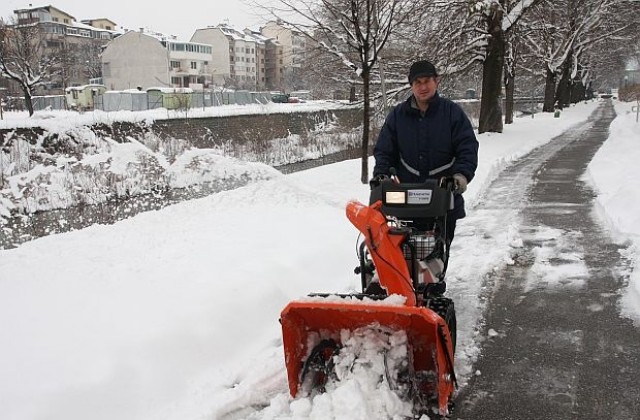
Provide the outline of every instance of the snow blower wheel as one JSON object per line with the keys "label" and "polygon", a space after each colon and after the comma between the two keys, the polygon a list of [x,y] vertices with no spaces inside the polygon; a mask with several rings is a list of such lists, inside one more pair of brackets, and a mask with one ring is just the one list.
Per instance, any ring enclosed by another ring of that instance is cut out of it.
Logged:
{"label": "snow blower wheel", "polygon": [[428,300],[427,307],[437,313],[441,317],[443,318],[446,323],[450,333],[453,350],[455,353],[457,333],[457,324],[453,299],[442,297],[438,297],[436,298],[432,298]]}
{"label": "snow blower wheel", "polygon": [[325,393],[325,386],[330,376],[334,375],[334,366],[333,357],[339,352],[340,348],[339,344],[334,339],[324,339],[314,347],[309,356],[304,363],[300,379],[301,389],[305,395],[309,395],[314,392]]}

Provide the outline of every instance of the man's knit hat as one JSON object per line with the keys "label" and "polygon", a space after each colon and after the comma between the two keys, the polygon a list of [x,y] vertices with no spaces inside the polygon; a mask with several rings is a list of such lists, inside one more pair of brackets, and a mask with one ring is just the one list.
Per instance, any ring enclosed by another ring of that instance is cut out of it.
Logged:
{"label": "man's knit hat", "polygon": [[421,60],[413,63],[410,67],[408,79],[411,85],[415,79],[421,77],[438,77],[435,67],[431,62],[425,60]]}

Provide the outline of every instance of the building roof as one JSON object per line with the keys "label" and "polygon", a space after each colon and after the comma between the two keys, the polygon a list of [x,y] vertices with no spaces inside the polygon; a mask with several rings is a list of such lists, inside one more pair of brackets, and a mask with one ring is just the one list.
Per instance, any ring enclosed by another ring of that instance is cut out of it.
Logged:
{"label": "building roof", "polygon": [[14,14],[17,14],[21,12],[24,12],[43,9],[50,13],[52,8],[53,9],[70,17],[75,21],[76,19],[75,17],[64,11],[55,7],[50,5],[49,5],[44,6],[31,7],[27,8],[19,9],[14,10]]}
{"label": "building roof", "polygon": [[[122,33],[122,31],[116,30],[109,30],[101,28],[94,27],[87,23],[96,19],[77,21],[75,17],[66,12],[51,5],[42,6],[19,9],[14,10],[14,13],[17,14],[22,12],[26,12],[38,10],[44,10],[50,13],[52,9],[57,11],[70,17],[72,21],[70,24],[65,23],[61,22],[52,22],[56,24],[69,26],[74,27],[80,29],[84,29],[102,32],[117,33]],[[105,18],[100,18],[100,20],[106,20],[113,23],[114,27],[116,26],[115,22],[114,22],[109,19]]]}
{"label": "building roof", "polygon": [[81,22],[84,23],[96,21],[106,21],[114,25],[115,26],[117,26],[116,22],[115,22],[110,19],[102,17],[98,17],[100,18],[82,19]]}

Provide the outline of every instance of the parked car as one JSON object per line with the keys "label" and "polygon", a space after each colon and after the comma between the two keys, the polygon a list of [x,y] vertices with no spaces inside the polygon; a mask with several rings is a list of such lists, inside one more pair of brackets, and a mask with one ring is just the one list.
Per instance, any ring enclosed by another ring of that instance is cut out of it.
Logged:
{"label": "parked car", "polygon": [[287,94],[281,93],[271,94],[271,101],[275,103],[288,103],[289,101],[289,97],[291,97]]}

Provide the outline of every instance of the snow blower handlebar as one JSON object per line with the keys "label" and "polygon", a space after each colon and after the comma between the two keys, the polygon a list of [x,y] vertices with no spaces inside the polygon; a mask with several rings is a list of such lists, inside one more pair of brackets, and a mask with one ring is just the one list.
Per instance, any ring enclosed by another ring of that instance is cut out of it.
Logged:
{"label": "snow blower handlebar", "polygon": [[444,217],[453,204],[453,195],[454,183],[452,178],[443,178],[439,180],[427,180],[423,183],[398,183],[388,179],[380,181],[378,185],[372,188],[370,196],[370,206],[378,201],[382,203],[381,210],[384,215],[396,217],[402,219],[418,219]]}

